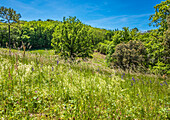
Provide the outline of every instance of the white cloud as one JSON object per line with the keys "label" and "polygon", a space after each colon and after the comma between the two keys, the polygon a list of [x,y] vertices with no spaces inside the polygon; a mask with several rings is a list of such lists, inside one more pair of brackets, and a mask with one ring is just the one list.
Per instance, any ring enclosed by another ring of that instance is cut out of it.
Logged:
{"label": "white cloud", "polygon": [[[123,15],[115,16],[107,17],[99,19],[86,21],[85,23],[90,25],[94,27],[98,27],[110,29],[113,29],[113,27],[122,27],[132,25],[130,26],[135,26],[135,25],[140,27],[141,22],[142,24],[146,24],[147,26],[146,20],[149,22],[149,16],[152,14],[141,14],[139,15]],[[144,21],[143,18],[144,17],[146,18]],[[146,23],[143,23],[144,22]]]}

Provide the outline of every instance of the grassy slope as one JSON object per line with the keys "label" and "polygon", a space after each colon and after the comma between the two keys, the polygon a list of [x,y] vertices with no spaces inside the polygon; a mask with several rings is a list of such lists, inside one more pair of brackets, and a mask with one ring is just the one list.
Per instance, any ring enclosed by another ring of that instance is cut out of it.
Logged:
{"label": "grassy slope", "polygon": [[83,61],[78,64],[74,63],[68,63],[54,55],[53,56],[54,51],[41,50],[26,52],[25,58],[22,51],[11,50],[15,53],[10,57],[5,49],[1,49],[0,54],[0,71],[1,69],[0,78],[0,96],[0,117],[8,119],[34,118],[39,119],[66,119],[70,118],[85,119],[91,118],[92,119],[162,119],[168,118],[169,103],[168,98],[169,84],[169,80],[159,79],[155,76],[148,76],[140,74],[128,74],[122,75],[121,71],[117,72],[107,67],[104,58],[106,57],[98,53],[94,53],[94,59],[87,61]]}

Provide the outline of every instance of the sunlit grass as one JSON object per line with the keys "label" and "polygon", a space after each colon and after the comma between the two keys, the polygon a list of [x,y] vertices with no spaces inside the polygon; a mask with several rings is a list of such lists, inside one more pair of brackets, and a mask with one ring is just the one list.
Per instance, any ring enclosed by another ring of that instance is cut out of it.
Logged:
{"label": "sunlit grass", "polygon": [[26,52],[25,58],[22,54],[22,51],[12,51],[14,52],[10,57],[7,51],[1,49],[0,58],[0,109],[0,117],[3,119],[71,119],[169,119],[169,89],[169,79],[159,79],[155,76],[149,76],[141,74],[131,74],[115,71],[106,67],[104,60],[96,52],[93,59],[87,62],[74,63],[74,62],[69,63],[51,54],[45,53],[46,51],[40,51],[44,54],[39,54],[34,51],[34,53]]}

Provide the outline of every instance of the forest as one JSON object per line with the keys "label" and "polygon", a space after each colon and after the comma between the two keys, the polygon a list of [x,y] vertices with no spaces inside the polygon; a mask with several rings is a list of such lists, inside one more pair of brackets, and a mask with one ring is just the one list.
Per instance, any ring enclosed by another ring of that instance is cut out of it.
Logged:
{"label": "forest", "polygon": [[129,29],[129,27],[124,27],[120,30],[116,28],[113,30],[98,28],[85,24],[76,17],[63,17],[63,21],[49,19],[42,21],[42,19],[30,21],[19,20],[22,16],[11,8],[7,8],[3,6],[0,9],[0,71],[0,118],[5,119],[170,119],[169,109],[170,110],[169,100],[170,68],[170,1],[166,0],[154,6],[155,14],[151,15],[148,21],[150,21],[150,26],[156,26],[156,29],[149,30],[145,32],[141,32],[138,28]]}

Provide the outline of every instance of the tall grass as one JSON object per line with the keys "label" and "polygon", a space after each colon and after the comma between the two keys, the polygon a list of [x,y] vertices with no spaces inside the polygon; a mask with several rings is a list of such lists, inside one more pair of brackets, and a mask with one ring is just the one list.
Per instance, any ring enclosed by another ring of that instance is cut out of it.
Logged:
{"label": "tall grass", "polygon": [[167,80],[159,79],[155,77],[149,77],[145,75],[133,75],[125,73],[117,74],[114,70],[93,64],[91,62],[69,63],[66,62],[53,55],[47,55],[31,54],[30,52],[26,52],[24,57],[21,52],[16,51],[10,56],[4,50],[0,52],[0,102],[0,115],[1,119],[170,119],[169,110],[169,81]]}

